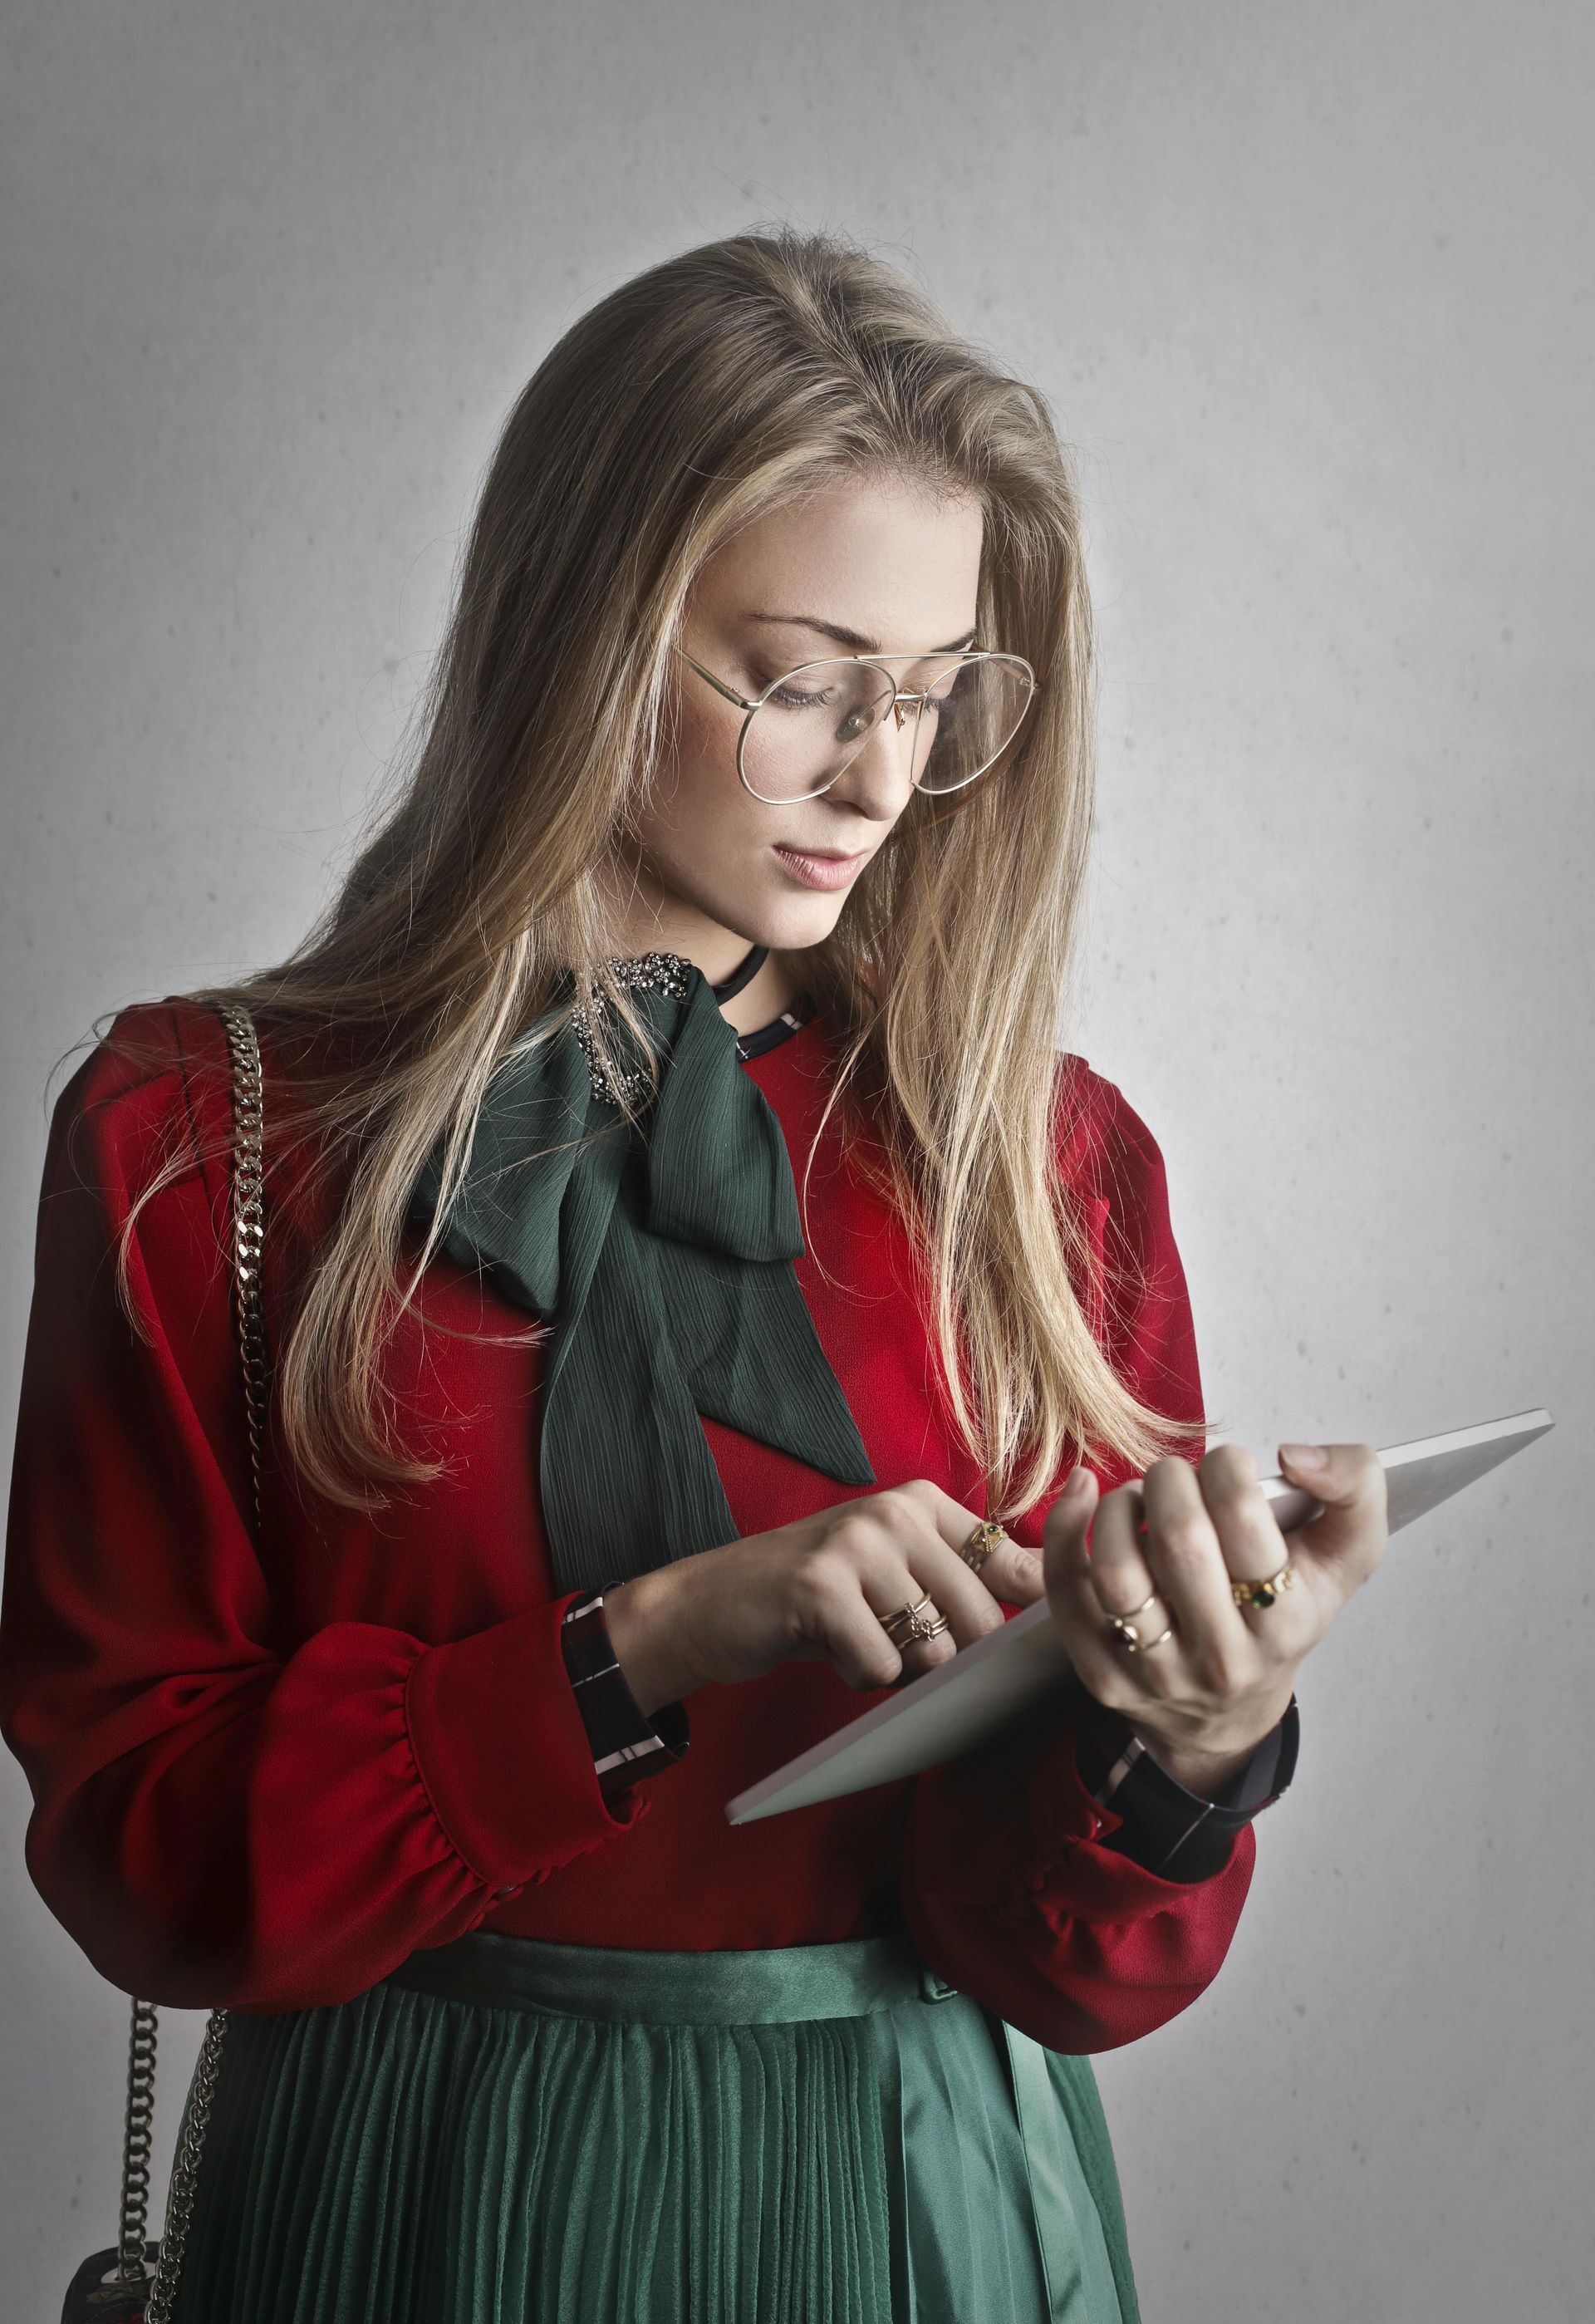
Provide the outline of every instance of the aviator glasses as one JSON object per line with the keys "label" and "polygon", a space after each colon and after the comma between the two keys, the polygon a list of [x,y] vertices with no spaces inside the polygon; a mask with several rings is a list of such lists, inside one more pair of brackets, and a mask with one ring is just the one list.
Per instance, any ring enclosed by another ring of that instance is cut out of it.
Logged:
{"label": "aviator glasses", "polygon": [[[912,780],[920,790],[937,795],[960,789],[996,762],[1018,732],[1037,687],[1032,666],[1019,657],[970,649],[953,653],[842,656],[804,662],[773,681],[751,700],[740,694],[678,646],[675,650],[715,690],[746,714],[738,738],[738,771],[744,788],[769,804],[786,804],[821,794],[834,785],[890,713],[899,733],[911,727]],[[905,665],[915,684],[900,687],[893,668]]]}

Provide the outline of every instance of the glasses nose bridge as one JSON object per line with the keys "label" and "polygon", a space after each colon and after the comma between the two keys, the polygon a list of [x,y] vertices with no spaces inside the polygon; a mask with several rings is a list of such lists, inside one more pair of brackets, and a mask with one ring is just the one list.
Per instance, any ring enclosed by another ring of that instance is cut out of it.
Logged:
{"label": "glasses nose bridge", "polygon": [[[882,701],[879,715],[859,742],[858,747],[847,763],[851,769],[868,754],[871,740],[877,733],[885,733],[887,715],[891,715],[895,733],[900,737],[906,724],[911,724],[916,733],[929,689],[918,692],[899,688],[890,671],[882,669],[881,674],[893,687],[891,696]],[[881,669],[880,661],[871,661],[871,667]],[[917,779],[910,772],[910,785]]]}
{"label": "glasses nose bridge", "polygon": [[893,715],[897,730],[900,734],[905,722],[904,704],[913,705],[916,721],[928,696],[929,687],[917,691],[899,687],[892,673],[880,659],[860,655],[857,659],[867,667],[878,670],[883,678],[893,688],[890,699],[882,702],[879,723],[882,724],[889,711]]}
{"label": "glasses nose bridge", "polygon": [[[893,689],[890,702],[882,705],[880,717],[882,725],[889,709],[894,718],[897,730],[900,734],[905,722],[904,704],[912,705],[917,724],[929,697],[932,687],[929,682],[924,689],[916,690],[900,688],[883,658],[860,655],[858,660],[878,670]],[[954,655],[945,658],[950,661],[961,662],[969,657],[963,655]]]}

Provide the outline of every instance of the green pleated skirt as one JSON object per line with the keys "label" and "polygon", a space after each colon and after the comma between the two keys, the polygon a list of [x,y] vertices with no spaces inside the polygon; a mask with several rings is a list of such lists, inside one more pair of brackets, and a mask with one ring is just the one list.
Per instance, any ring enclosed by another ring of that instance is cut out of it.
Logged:
{"label": "green pleated skirt", "polygon": [[379,1986],[348,2002],[277,2015],[229,2015],[173,2324],[1139,2324],[1111,2148],[1089,2061],[1045,2050],[927,1971],[911,1950],[890,1939],[749,1951],[669,1953],[566,1946],[483,1932],[412,1957]]}

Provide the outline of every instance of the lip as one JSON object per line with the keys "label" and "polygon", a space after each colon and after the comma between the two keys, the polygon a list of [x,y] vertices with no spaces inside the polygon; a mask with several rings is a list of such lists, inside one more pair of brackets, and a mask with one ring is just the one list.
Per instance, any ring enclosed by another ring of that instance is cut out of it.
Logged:
{"label": "lip", "polygon": [[776,843],[771,849],[790,874],[809,888],[834,890],[849,884],[866,860],[868,850],[847,854],[800,852]]}

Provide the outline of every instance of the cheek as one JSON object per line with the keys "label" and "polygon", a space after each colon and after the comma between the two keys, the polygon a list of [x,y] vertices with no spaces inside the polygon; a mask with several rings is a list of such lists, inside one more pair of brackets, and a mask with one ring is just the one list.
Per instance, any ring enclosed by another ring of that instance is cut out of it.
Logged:
{"label": "cheek", "polygon": [[704,701],[707,688],[697,688],[678,706],[676,732],[678,736],[674,770],[679,781],[728,774],[733,782],[736,779],[736,752],[742,718],[731,705],[720,705],[716,696]]}
{"label": "cheek", "polygon": [[679,710],[673,756],[660,770],[642,830],[660,860],[678,868],[702,867],[740,853],[764,834],[757,819],[765,811],[739,780],[736,760],[741,717],[728,706],[724,718],[694,705]]}
{"label": "cheek", "polygon": [[695,688],[677,708],[673,749],[659,770],[654,794],[660,815],[673,818],[709,812],[748,798],[737,773],[737,752],[742,716],[732,706],[721,703],[705,688]]}

